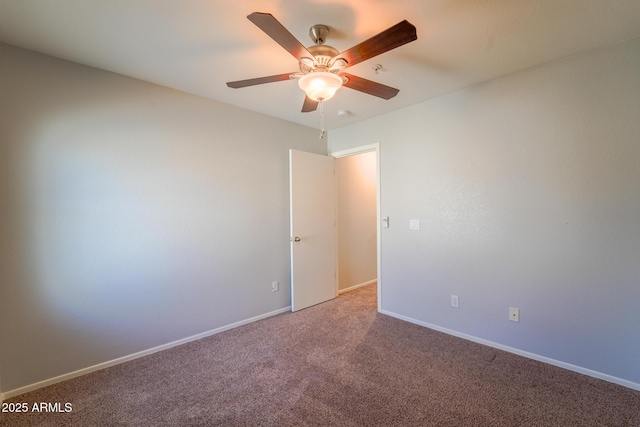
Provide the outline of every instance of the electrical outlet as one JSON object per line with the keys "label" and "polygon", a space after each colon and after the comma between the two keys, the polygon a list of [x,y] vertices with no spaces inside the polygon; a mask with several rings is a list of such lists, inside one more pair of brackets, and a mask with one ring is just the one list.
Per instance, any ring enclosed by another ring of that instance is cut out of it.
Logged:
{"label": "electrical outlet", "polygon": [[451,306],[455,308],[459,308],[459,300],[457,295],[451,295]]}
{"label": "electrical outlet", "polygon": [[519,310],[518,308],[510,307],[509,310],[509,320],[516,322],[519,322],[519,314],[520,316]]}
{"label": "electrical outlet", "polygon": [[272,292],[276,292],[279,291],[279,281],[276,281],[272,282]]}

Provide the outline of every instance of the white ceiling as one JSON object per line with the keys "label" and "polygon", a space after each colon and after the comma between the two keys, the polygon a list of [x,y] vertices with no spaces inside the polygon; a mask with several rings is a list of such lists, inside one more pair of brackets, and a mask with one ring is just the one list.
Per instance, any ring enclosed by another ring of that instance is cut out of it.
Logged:
{"label": "white ceiling", "polygon": [[[313,127],[320,127],[320,112],[300,113],[304,95],[293,80],[237,89],[228,88],[225,82],[297,71],[297,61],[245,17],[255,11],[272,13],[305,46],[313,45],[307,33],[312,24],[326,24],[332,29],[327,43],[342,52],[406,18],[417,27],[418,40],[349,68],[350,73],[401,89],[396,97],[387,101],[346,88],[325,104],[325,127],[329,130],[426,100],[483,81],[602,46],[640,37],[640,0],[241,0],[0,0],[0,41],[17,46],[144,80]],[[338,117],[336,113],[340,108],[352,113],[347,117]],[[384,68],[376,75],[372,69],[379,63]]]}

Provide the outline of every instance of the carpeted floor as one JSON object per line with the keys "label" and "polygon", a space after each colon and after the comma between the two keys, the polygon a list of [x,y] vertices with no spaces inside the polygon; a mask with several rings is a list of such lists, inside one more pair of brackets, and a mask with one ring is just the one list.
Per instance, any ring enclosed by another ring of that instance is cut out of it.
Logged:
{"label": "carpeted floor", "polygon": [[286,313],[191,343],[9,399],[9,403],[59,402],[62,408],[69,402],[73,411],[65,413],[0,414],[0,425],[89,426],[260,426],[640,426],[640,392],[440,333],[377,313],[375,284],[342,295],[335,300],[295,313]]}

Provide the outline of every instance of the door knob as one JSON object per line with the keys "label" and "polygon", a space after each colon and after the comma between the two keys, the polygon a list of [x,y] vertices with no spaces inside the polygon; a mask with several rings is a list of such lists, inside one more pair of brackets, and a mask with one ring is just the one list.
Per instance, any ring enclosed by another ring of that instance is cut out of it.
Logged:
{"label": "door knob", "polygon": [[298,242],[302,240],[301,239],[299,236],[295,236],[293,240],[294,242]]}

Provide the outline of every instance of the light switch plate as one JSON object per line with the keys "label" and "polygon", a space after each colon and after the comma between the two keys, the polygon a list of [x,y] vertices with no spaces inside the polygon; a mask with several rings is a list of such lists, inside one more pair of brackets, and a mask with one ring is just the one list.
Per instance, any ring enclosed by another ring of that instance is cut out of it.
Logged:
{"label": "light switch plate", "polygon": [[420,220],[418,219],[410,219],[409,224],[410,231],[411,230],[420,230]]}

